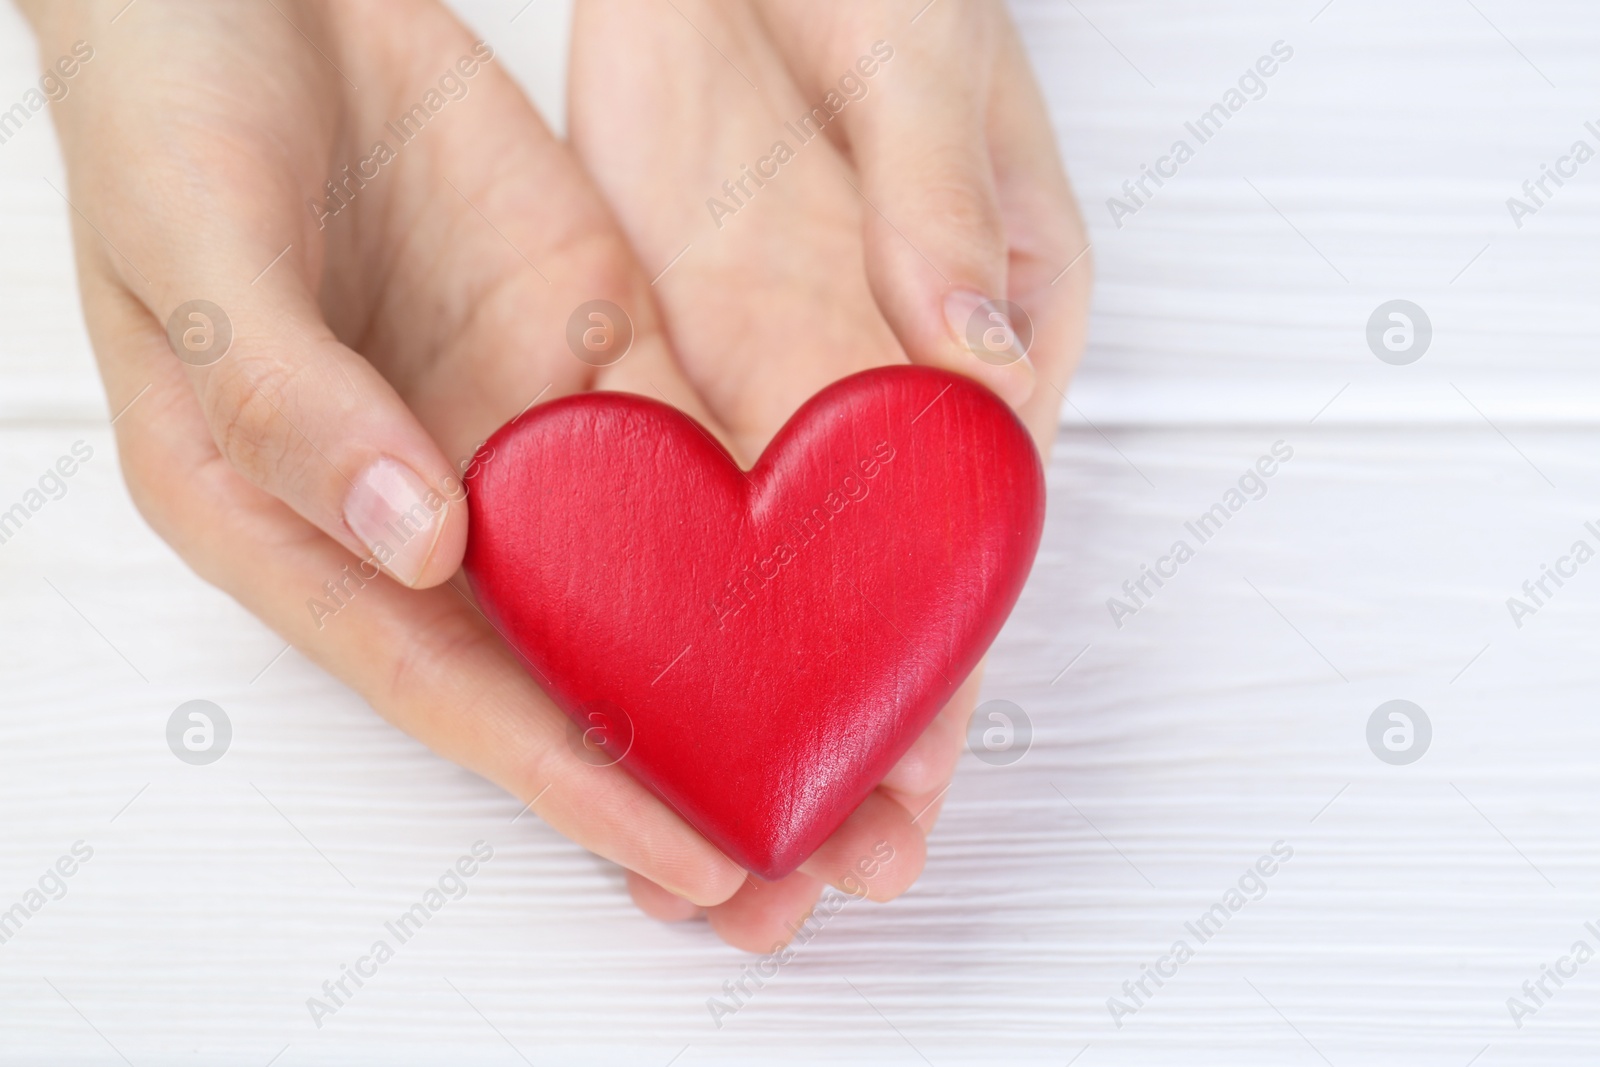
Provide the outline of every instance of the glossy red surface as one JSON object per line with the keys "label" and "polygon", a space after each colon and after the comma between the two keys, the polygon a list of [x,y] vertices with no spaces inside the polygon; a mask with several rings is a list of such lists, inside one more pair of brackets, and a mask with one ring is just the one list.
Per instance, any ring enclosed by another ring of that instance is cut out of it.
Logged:
{"label": "glossy red surface", "polygon": [[1045,501],[1042,467],[1030,436],[1009,407],[970,380],[928,368],[894,367],[860,373],[824,389],[797,412],[747,475],[697,423],[664,404],[628,394],[592,393],[550,402],[526,412],[488,440],[469,479],[471,530],[465,566],[483,609],[558,704],[638,778],[734,860],[767,879],[789,874],[841,824],[934,717],[988,649],[1021,590],[1038,546]]}

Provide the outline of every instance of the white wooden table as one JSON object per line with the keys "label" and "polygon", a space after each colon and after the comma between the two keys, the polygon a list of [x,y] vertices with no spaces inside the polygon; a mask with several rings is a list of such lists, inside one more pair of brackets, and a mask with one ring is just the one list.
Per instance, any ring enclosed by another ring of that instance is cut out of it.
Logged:
{"label": "white wooden table", "polygon": [[[0,509],[80,440],[94,455],[0,552],[0,910],[11,907],[78,841],[93,853],[0,949],[0,1063],[697,1063],[1466,1064],[1592,1063],[1600,1024],[1600,962],[1586,962],[1517,1026],[1506,1003],[1580,940],[1600,951],[1600,738],[1600,564],[1583,568],[1518,629],[1504,603],[1599,520],[1600,161],[1588,165],[1518,230],[1504,203],[1600,118],[1600,14],[1581,0],[1332,1],[1041,0],[1016,4],[1096,240],[1100,276],[1089,351],[1053,466],[1046,543],[1023,601],[995,649],[985,696],[1018,702],[1036,728],[1031,751],[1009,768],[965,757],[917,888],[892,906],[849,905],[720,1030],[705,1005],[747,962],[698,926],[662,927],[633,913],[618,872],[567,843],[494,789],[397,733],[233,603],[195,578],[139,520],[123,488],[74,292],[54,137],[42,115],[0,148]],[[479,876],[319,1030],[304,1005],[478,839],[495,849]],[[1294,57],[1119,230],[1105,205],[1279,39]],[[560,111],[562,8],[555,0],[460,5],[549,110]],[[1105,606],[1279,440],[1294,458],[1119,629]],[[195,768],[172,758],[163,731],[175,706],[199,697],[226,708],[235,736],[223,761]],[[1368,315],[1396,297],[1422,305],[1435,330],[1428,354],[1409,367],[1380,363],[1364,340]],[[1419,762],[1390,766],[1367,747],[1368,716],[1391,698],[1425,708],[1433,739]],[[1203,944],[1189,929],[1276,844],[1293,855]],[[0,7],[0,101],[11,102],[33,78],[31,44],[16,15]],[[1182,938],[1195,953],[1117,1021],[1107,1006]]]}

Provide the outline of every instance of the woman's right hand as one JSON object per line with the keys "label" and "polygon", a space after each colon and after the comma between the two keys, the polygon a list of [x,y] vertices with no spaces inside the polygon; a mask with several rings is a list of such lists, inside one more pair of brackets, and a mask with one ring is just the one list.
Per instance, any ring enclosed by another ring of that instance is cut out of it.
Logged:
{"label": "woman's right hand", "polygon": [[[218,4],[207,0],[25,0],[47,63],[81,40],[94,51],[57,108],[84,310],[106,388],[127,483],[143,515],[194,569],[367,699],[385,717],[444,755],[497,783],[574,841],[703,906],[729,899],[746,874],[619,768],[591,767],[569,741],[570,724],[512,656],[463,590],[451,584],[467,540],[461,469],[485,436],[532,403],[602,386],[659,397],[712,424],[668,352],[652,308],[650,289],[604,202],[509,77],[446,11],[430,0]],[[566,324],[579,305],[600,298],[631,309],[634,338],[625,360],[604,369],[569,351]],[[386,574],[360,563],[376,555]]]}

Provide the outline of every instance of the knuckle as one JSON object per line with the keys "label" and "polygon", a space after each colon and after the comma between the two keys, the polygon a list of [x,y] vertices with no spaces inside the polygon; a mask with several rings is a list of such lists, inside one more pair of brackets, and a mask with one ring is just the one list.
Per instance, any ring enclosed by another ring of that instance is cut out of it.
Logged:
{"label": "knuckle", "polygon": [[271,398],[282,395],[294,376],[286,366],[269,359],[245,356],[241,358],[207,390],[205,402],[207,418],[219,451],[240,472],[257,484],[264,484],[296,458],[298,435],[289,426],[281,412],[281,403]]}
{"label": "knuckle", "polygon": [[[469,620],[454,612],[442,612],[428,625],[409,628],[403,643],[394,650],[384,704],[432,703],[441,693],[450,693],[449,703],[469,713],[493,698],[490,682],[479,672],[459,672],[460,667],[481,643],[482,635]],[[460,683],[470,679],[470,685],[463,692]],[[460,676],[451,678],[452,671],[458,672]]]}
{"label": "knuckle", "polygon": [[939,231],[949,235],[948,239],[958,243],[957,252],[973,257],[990,258],[1003,255],[1006,245],[1003,219],[986,180],[980,179],[969,165],[947,165],[930,167],[924,185],[912,196],[921,217],[937,223]]}
{"label": "knuckle", "polygon": [[915,179],[908,182],[910,195],[923,207],[946,209],[957,214],[957,220],[974,225],[997,225],[999,217],[987,145],[980,138],[954,135],[917,137],[922,143],[909,142],[905,144],[904,168],[897,167],[905,177]]}

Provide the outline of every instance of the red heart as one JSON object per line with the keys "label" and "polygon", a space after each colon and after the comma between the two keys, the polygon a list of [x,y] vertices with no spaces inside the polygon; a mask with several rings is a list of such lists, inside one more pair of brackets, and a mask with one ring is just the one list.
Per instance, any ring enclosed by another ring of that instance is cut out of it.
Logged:
{"label": "red heart", "polygon": [[469,479],[471,532],[465,566],[484,611],[564,710],[582,726],[597,725],[625,768],[736,862],[769,880],[787,875],[840,826],[937,714],[988,649],[1020,592],[1039,543],[1046,494],[1034,442],[1012,411],[984,388],[944,371],[903,366],[859,373],[824,389],[795,413],[748,474],[692,418],[653,400],[614,392],[577,395],[533,408],[499,430],[481,449]]}

